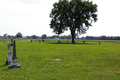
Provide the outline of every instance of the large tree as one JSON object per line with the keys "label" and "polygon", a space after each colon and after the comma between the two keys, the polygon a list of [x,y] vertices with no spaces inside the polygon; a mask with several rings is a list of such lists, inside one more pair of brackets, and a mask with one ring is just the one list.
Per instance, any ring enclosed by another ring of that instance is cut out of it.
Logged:
{"label": "large tree", "polygon": [[50,18],[52,18],[50,25],[50,29],[51,27],[55,33],[59,35],[60,34],[69,29],[71,33],[72,39],[72,43],[75,43],[74,39],[76,36],[76,35],[85,33],[86,31],[87,29],[88,31],[89,26],[92,26],[92,22],[96,22],[97,20],[97,13],[96,15],[97,9],[97,5],[95,4],[93,4],[93,2],[82,0],[58,0],[60,1],[53,4],[53,8],[50,14]]}

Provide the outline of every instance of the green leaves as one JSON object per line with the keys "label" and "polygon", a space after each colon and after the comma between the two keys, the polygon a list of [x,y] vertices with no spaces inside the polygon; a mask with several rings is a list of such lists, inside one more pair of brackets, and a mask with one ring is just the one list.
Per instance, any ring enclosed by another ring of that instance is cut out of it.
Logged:
{"label": "green leaves", "polygon": [[95,23],[97,20],[97,13],[96,15],[97,9],[97,5],[92,2],[80,0],[59,0],[59,2],[58,3],[54,3],[53,6],[54,7],[51,12],[50,14],[50,18],[52,18],[50,26],[50,28],[55,29],[53,30],[56,34],[60,34],[62,33],[67,29],[69,28],[71,32],[71,35],[75,36],[75,32],[79,32],[79,34],[85,33],[88,30],[86,29],[90,27],[88,26],[92,26],[92,22],[94,21]]}

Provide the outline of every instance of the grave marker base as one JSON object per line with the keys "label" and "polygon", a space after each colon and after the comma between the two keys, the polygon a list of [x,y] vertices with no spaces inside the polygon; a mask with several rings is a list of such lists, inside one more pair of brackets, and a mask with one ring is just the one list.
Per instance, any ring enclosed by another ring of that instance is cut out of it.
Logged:
{"label": "grave marker base", "polygon": [[7,67],[9,68],[20,67],[18,68],[22,67],[19,65],[17,61],[17,57],[12,57],[12,61],[10,65]]}
{"label": "grave marker base", "polygon": [[11,68],[20,68],[21,66],[17,63],[12,63],[8,66],[9,70]]}

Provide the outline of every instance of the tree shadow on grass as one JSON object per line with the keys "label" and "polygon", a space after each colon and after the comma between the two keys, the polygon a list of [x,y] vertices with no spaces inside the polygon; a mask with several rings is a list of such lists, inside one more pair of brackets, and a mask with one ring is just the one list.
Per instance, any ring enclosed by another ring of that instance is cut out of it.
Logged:
{"label": "tree shadow on grass", "polygon": [[62,43],[47,43],[50,44],[63,44],[76,45],[97,45],[94,43],[64,43],[60,42]]}

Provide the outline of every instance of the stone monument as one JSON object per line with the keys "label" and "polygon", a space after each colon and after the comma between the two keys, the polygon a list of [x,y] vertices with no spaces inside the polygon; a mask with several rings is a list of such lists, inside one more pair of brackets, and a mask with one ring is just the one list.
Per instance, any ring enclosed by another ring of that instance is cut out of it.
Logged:
{"label": "stone monument", "polygon": [[16,54],[16,49],[15,40],[13,40],[13,52],[12,61],[10,65],[9,64],[8,68],[18,67],[22,67],[18,64]]}
{"label": "stone monument", "polygon": [[6,65],[8,65],[12,62],[12,58],[11,47],[10,49],[11,46],[9,42],[7,44],[8,51],[7,58]]}

